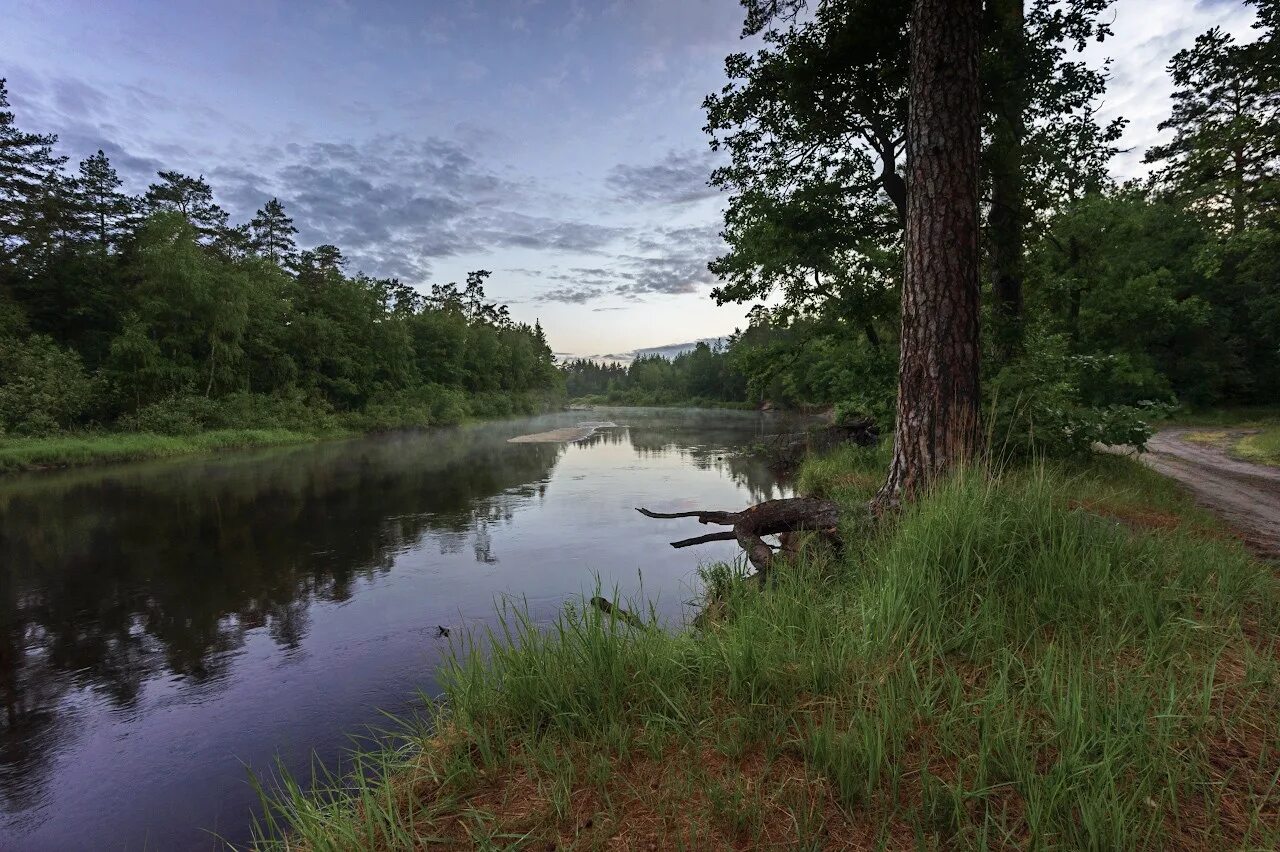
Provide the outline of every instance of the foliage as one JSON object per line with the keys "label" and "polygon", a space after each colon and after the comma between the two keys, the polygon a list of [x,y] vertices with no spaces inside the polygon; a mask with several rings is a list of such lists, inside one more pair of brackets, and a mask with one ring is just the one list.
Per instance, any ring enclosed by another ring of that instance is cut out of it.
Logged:
{"label": "foliage", "polygon": [[128,198],[106,155],[101,150],[81,163],[76,176],[65,174],[65,159],[54,154],[55,137],[19,131],[0,83],[0,338],[0,428],[23,433],[41,433],[102,423],[167,435],[249,426],[310,431],[338,428],[376,428],[456,422],[466,416],[531,411],[558,395],[561,381],[541,326],[514,322],[505,307],[485,299],[486,271],[473,272],[464,285],[434,284],[428,297],[399,280],[347,273],[341,251],[330,244],[299,252],[293,240],[297,230],[278,198],[269,199],[248,224],[233,227],[205,178],[162,170],[143,198]]}
{"label": "foliage", "polygon": [[[794,14],[806,4],[747,1],[747,33],[763,33],[764,49],[730,55],[724,64],[730,83],[704,101],[713,148],[727,150],[731,162],[713,173],[712,183],[732,193],[724,219],[730,251],[711,265],[725,281],[713,294],[720,302],[761,300],[780,291],[783,311],[821,311],[830,298],[840,306],[831,313],[878,325],[893,324],[907,189],[902,176],[907,114],[908,5],[854,0],[822,0],[807,17]],[[1121,125],[1097,126],[1093,106],[1104,90],[1105,73],[1070,57],[1090,40],[1102,40],[1111,32],[1102,20],[1107,0],[1031,1],[1018,29],[1019,67],[1002,67],[1003,22],[992,16],[984,22],[986,124],[1002,120],[1013,89],[1026,135],[1020,164],[1027,172],[1029,219],[1101,183]]]}
{"label": "foliage", "polygon": [[993,449],[1003,455],[1088,455],[1096,444],[1142,447],[1154,431],[1150,423],[1169,412],[1170,406],[1154,400],[1142,400],[1133,404],[1099,403],[1093,400],[1105,386],[1106,367],[1102,365],[1104,357],[1071,355],[1067,340],[1061,335],[1032,334],[1026,356],[1004,367],[988,384],[986,392],[989,398]]}
{"label": "foliage", "polygon": [[[1222,228],[1239,231],[1256,223],[1265,210],[1274,213],[1279,200],[1275,185],[1280,176],[1280,84],[1272,64],[1275,35],[1275,19],[1270,20],[1271,31],[1256,42],[1240,45],[1232,36],[1215,27],[1197,38],[1193,47],[1179,51],[1168,65],[1175,87],[1173,113],[1159,128],[1175,132],[1170,143],[1153,147],[1146,153],[1146,161],[1163,164],[1157,176],[1163,188],[1183,198]],[[1266,31],[1269,19],[1263,14],[1259,26]]]}
{"label": "foliage", "polygon": [[59,347],[48,337],[37,335],[24,340],[0,338],[0,435],[7,431],[22,435],[45,435],[71,425],[89,410],[93,402],[94,386],[76,353]]}
{"label": "foliage", "polygon": [[[1105,172],[1123,121],[1101,126],[1094,117],[1106,74],[1079,61],[1078,49],[1110,35],[1105,2],[988,3],[984,40],[986,283],[992,294],[983,321],[988,368],[986,396],[1003,428],[1025,446],[1031,420],[1056,436],[1075,435],[1059,447],[1066,452],[1096,436],[1142,438],[1152,402],[1204,406],[1266,402],[1280,381],[1280,223],[1277,219],[1276,13],[1274,0],[1259,2],[1258,39],[1242,45],[1214,30],[1174,58],[1173,142],[1149,155],[1161,167],[1154,185],[1114,187]],[[902,141],[908,105],[904,81],[910,29],[905,7],[850,0],[745,0],[745,34],[761,34],[764,48],[727,57],[728,86],[705,100],[712,146],[730,155],[711,181],[732,194],[724,217],[728,252],[710,265],[722,281],[712,294],[721,302],[757,303],[749,326],[730,341],[730,361],[747,379],[753,399],[864,410],[886,427],[894,413],[902,212],[905,208]],[[1011,279],[1020,315],[1010,320],[996,279]],[[1020,363],[1026,342],[1050,347]]]}

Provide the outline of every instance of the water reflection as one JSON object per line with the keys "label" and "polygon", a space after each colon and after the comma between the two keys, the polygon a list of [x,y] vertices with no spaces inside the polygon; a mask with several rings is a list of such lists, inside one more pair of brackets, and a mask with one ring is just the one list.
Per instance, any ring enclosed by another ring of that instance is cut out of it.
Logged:
{"label": "water reflection", "polygon": [[669,459],[726,475],[758,501],[779,495],[775,481],[760,463],[725,452],[764,429],[758,418],[718,414],[631,411],[611,416],[624,426],[599,431],[578,445],[507,443],[507,437],[592,418],[567,414],[516,422],[212,458],[0,480],[0,696],[5,708],[0,730],[0,808],[17,816],[38,804],[59,752],[74,748],[85,704],[105,705],[118,715],[134,712],[147,683],[170,679],[178,701],[223,688],[249,635],[266,633],[283,659],[298,651],[313,627],[317,603],[343,604],[394,566],[401,555],[424,548],[445,555],[472,553],[479,568],[501,563],[494,532],[510,525],[520,509],[545,502],[553,472],[566,454],[629,448],[637,460]]}

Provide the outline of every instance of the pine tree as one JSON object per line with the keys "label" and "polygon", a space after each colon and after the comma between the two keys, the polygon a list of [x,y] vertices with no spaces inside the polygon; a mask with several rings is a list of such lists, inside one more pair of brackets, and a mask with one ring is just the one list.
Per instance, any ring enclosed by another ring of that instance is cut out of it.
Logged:
{"label": "pine tree", "polygon": [[[1199,36],[1192,47],[1178,52],[1168,66],[1175,85],[1172,114],[1159,128],[1174,131],[1174,138],[1167,144],[1150,148],[1145,161],[1164,164],[1155,177],[1168,191],[1189,201],[1225,229],[1238,232],[1252,224],[1261,212],[1275,204],[1280,173],[1280,80],[1269,58],[1274,52],[1274,33],[1251,45],[1238,45],[1231,36],[1216,27]],[[1264,6],[1261,24],[1265,25],[1271,12]]]}
{"label": "pine tree", "polygon": [[253,250],[281,267],[289,267],[295,264],[297,252],[294,237],[297,231],[291,218],[286,215],[283,206],[277,198],[272,198],[259,210],[250,223]]}
{"label": "pine tree", "polygon": [[144,203],[149,212],[168,211],[181,213],[195,229],[202,242],[208,245],[217,241],[227,227],[228,213],[214,202],[212,189],[202,176],[192,177],[176,171],[159,171],[161,182],[150,185],[145,196]]}
{"label": "pine tree", "polygon": [[316,248],[312,254],[317,268],[324,272],[340,272],[346,261],[338,247],[331,244],[324,244]]}
{"label": "pine tree", "polygon": [[979,161],[980,145],[979,28],[982,0],[917,0],[913,3],[907,162],[908,210],[901,316],[899,386],[893,457],[888,477],[872,506],[880,512],[914,496],[948,468],[975,457],[979,444]]}
{"label": "pine tree", "polygon": [[61,169],[67,158],[52,153],[57,136],[29,133],[17,129],[8,99],[6,81],[0,77],[0,252],[8,256],[30,237],[29,229],[47,218],[36,208],[48,206],[53,176]]}
{"label": "pine tree", "polygon": [[136,205],[132,199],[120,191],[122,182],[102,149],[79,163],[79,178],[77,182],[77,204],[85,231],[97,245],[100,255],[105,256],[116,246],[124,231],[128,228]]}

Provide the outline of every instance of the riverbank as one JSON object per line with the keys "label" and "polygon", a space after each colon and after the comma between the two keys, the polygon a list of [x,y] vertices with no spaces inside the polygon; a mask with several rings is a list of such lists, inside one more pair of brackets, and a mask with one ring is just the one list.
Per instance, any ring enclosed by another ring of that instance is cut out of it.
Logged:
{"label": "riverbank", "polygon": [[247,419],[256,425],[241,427],[222,422],[204,423],[184,416],[181,431],[170,433],[163,431],[104,430],[57,434],[40,437],[0,437],[0,474],[64,468],[202,454],[221,451],[310,443],[374,433],[445,426],[547,412],[563,406],[563,397],[556,394],[488,394],[457,398],[452,405],[441,411],[393,407],[338,415],[328,412],[294,412],[292,418],[266,418],[277,421],[268,426],[259,426],[255,417],[229,419]]}
{"label": "riverbank", "polygon": [[[1225,529],[1170,481],[1125,458],[1097,458],[1076,467],[1050,465],[954,478],[877,531],[846,525],[844,554],[809,550],[763,593],[723,565],[705,572],[713,602],[702,630],[676,633],[634,628],[591,609],[571,607],[549,631],[512,610],[487,655],[460,655],[444,672],[445,701],[386,750],[365,754],[353,781],[312,796],[289,784],[262,827],[264,848],[284,848],[283,834],[308,849],[411,847],[432,838],[459,848],[535,840],[571,849],[617,843],[626,848],[785,846],[844,848],[974,847],[1047,845],[1071,848],[1273,848],[1280,839],[1280,739],[1273,722],[1280,708],[1275,632],[1280,625],[1280,590],[1272,567],[1250,557]],[[804,465],[801,490],[839,500],[853,520],[883,477],[884,451],[848,450]]]}
{"label": "riverbank", "polygon": [[283,429],[219,429],[188,435],[165,435],[149,433],[108,432],[62,435],[37,438],[0,438],[0,473],[42,470],[190,455],[233,449],[245,449],[305,443],[350,436],[356,433],[345,430],[307,431]]}

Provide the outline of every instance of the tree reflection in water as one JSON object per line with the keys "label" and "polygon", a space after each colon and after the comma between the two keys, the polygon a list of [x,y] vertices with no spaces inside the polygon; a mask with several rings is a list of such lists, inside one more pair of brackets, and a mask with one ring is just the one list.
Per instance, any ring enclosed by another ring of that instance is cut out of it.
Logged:
{"label": "tree reflection in water", "polygon": [[[492,529],[509,523],[519,507],[545,498],[549,478],[567,449],[563,444],[507,443],[508,436],[536,430],[542,419],[209,458],[12,478],[0,482],[0,769],[0,808],[22,812],[37,799],[53,753],[75,736],[77,693],[87,690],[125,712],[136,703],[143,685],[153,678],[176,677],[184,691],[218,689],[248,632],[264,629],[284,655],[299,648],[309,630],[316,601],[343,602],[357,593],[359,583],[391,570],[398,556],[432,541],[442,553],[474,552],[477,563],[495,565]],[[725,453],[724,447],[743,444],[746,419],[706,413],[631,412],[624,418],[629,426],[598,431],[582,444],[630,445],[638,456],[676,452],[698,468],[718,467],[747,488],[755,501],[776,496],[774,479],[758,461]],[[572,423],[574,418],[561,414],[550,421]]]}

